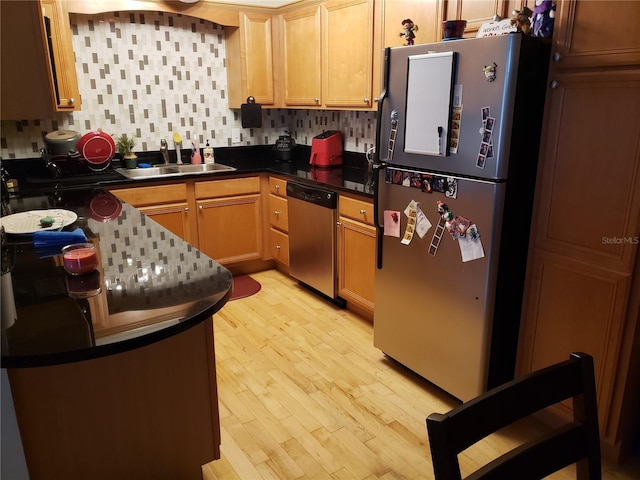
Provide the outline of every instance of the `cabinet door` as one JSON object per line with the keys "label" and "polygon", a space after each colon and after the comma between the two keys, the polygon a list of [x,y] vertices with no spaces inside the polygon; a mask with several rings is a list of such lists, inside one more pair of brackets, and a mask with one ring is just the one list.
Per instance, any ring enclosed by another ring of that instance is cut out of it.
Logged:
{"label": "cabinet door", "polygon": [[[636,69],[602,69],[566,70],[552,75],[553,87],[548,92],[534,212],[519,352],[519,374],[525,374],[566,358],[567,352],[584,350],[594,357],[603,454],[607,458],[616,457],[623,444],[630,445],[629,421],[620,416],[626,382],[636,382],[626,378],[631,348],[638,319],[638,290],[633,288],[639,274],[640,212],[640,109],[640,72]],[[588,133],[584,131],[584,118],[598,119]],[[570,406],[566,405],[563,413],[568,414]]]}
{"label": "cabinet door", "polygon": [[[520,9],[522,4],[527,2],[519,2],[512,0],[453,0],[446,2],[445,20],[463,19],[468,21],[464,34],[465,37],[474,37],[480,26],[484,23],[492,21],[495,15],[502,17],[511,17],[511,12],[515,9]],[[441,30],[438,34],[438,38],[442,38]],[[530,8],[534,8],[531,4]]]}
{"label": "cabinet door", "polygon": [[376,231],[372,226],[357,222],[341,216],[339,221],[338,240],[338,277],[339,295],[343,298],[356,304],[372,312],[374,305],[374,295]]}
{"label": "cabinet door", "polygon": [[71,30],[66,2],[58,0],[41,0],[42,8],[45,19],[45,29],[49,24],[52,51],[51,56],[51,67],[53,74],[53,83],[55,91],[55,103],[58,111],[67,111],[80,110],[80,100],[71,35]]}
{"label": "cabinet door", "polygon": [[272,20],[270,15],[251,13],[243,13],[241,18],[243,33],[241,37],[241,43],[246,85],[246,96],[253,96],[258,104],[274,104],[273,68]]}
{"label": "cabinet door", "polygon": [[263,250],[260,195],[256,194],[197,201],[198,213],[198,233],[199,249],[204,253],[222,264],[228,264],[243,261],[261,259]]}
{"label": "cabinet door", "polygon": [[158,206],[137,207],[141,212],[150,217],[161,225],[187,242],[191,243],[190,225],[189,214],[189,209],[187,203],[176,203],[174,204],[166,204]]}
{"label": "cabinet door", "polygon": [[418,27],[414,41],[415,44],[421,44],[435,42],[441,37],[441,24],[438,15],[438,0],[395,0],[391,2],[387,1],[383,3],[384,13],[384,32],[383,47],[391,47],[402,46],[406,43],[404,37],[399,35],[403,30],[402,21],[408,18],[412,20]]}
{"label": "cabinet door", "polygon": [[554,29],[552,57],[559,67],[566,68],[595,66],[638,65],[640,61],[640,30],[636,28],[625,28],[626,19],[640,19],[640,1],[611,1],[607,0],[589,1],[558,1]]}
{"label": "cabinet door", "polygon": [[373,11],[373,0],[333,0],[323,4],[323,94],[323,102],[326,107],[349,107],[367,109],[372,106],[373,35],[374,22]]}
{"label": "cabinet door", "polygon": [[320,6],[315,6],[310,8],[303,8],[283,15],[284,89],[284,101],[286,105],[299,106],[319,106],[321,102],[321,43]]}
{"label": "cabinet door", "polygon": [[[79,110],[80,105],[74,59],[71,42],[71,33],[65,2],[43,1],[41,6],[40,2],[30,1],[0,1],[0,19],[1,23],[0,56],[2,76],[0,102],[2,120],[15,120],[51,118],[55,111]],[[50,20],[52,39],[52,51],[50,55],[46,34],[43,8]],[[55,78],[52,74],[52,59],[57,70]]]}

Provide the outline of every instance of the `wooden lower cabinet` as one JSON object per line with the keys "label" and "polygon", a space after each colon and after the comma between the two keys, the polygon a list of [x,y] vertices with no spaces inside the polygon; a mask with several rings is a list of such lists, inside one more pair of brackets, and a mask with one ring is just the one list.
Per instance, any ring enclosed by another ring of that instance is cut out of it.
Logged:
{"label": "wooden lower cabinet", "polygon": [[126,479],[202,479],[201,465],[220,458],[220,431],[213,331],[213,322],[210,318],[174,336],[140,348],[99,358],[54,366],[7,369],[30,479],[101,480]]}
{"label": "wooden lower cabinet", "polygon": [[190,243],[192,239],[190,226],[191,222],[188,198],[188,189],[185,182],[173,184],[110,189],[112,194],[130,204],[181,238]]}
{"label": "wooden lower cabinet", "polygon": [[198,238],[199,250],[222,264],[226,264],[252,260],[262,259],[262,238],[260,198],[259,194],[250,195],[197,201],[198,215]]}
{"label": "wooden lower cabinet", "polygon": [[157,206],[137,207],[140,211],[170,231],[191,244],[190,221],[190,211],[186,202],[181,203],[167,204]]}
{"label": "wooden lower cabinet", "polygon": [[224,180],[202,181],[196,182],[194,187],[197,211],[198,237],[198,248],[204,253],[222,264],[228,264],[254,260],[261,260],[263,256],[263,238],[260,176]]}
{"label": "wooden lower cabinet", "polygon": [[289,267],[288,204],[286,196],[286,180],[278,177],[269,177],[268,211],[269,219],[269,255],[282,267]]}
{"label": "wooden lower cabinet", "polygon": [[[262,193],[261,176],[252,176],[217,180],[189,180],[173,184],[116,189],[110,191],[132,205],[221,264],[228,265],[257,261],[275,261],[278,268],[287,271],[289,266],[288,205],[286,194],[286,179],[269,176],[269,193]],[[339,296],[346,300],[348,305],[368,317],[373,317],[374,294],[376,232],[373,220],[373,206],[369,198],[341,194],[339,198],[338,247],[337,255]],[[263,213],[262,201],[267,211]]]}
{"label": "wooden lower cabinet", "polygon": [[375,266],[376,230],[372,223],[373,219],[373,205],[369,202],[340,195],[339,204],[338,241],[338,287],[340,296],[372,315],[374,306]]}

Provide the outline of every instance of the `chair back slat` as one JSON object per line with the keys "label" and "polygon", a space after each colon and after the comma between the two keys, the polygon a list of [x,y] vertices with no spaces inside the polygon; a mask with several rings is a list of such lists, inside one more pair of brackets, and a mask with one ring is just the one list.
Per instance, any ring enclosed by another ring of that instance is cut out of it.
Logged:
{"label": "chair back slat", "polygon": [[585,478],[593,480],[601,478],[600,452],[595,383],[592,357],[582,353],[573,353],[567,361],[561,362],[495,388],[444,414],[431,414],[426,420],[436,480],[462,480],[458,456],[464,450],[491,434],[516,421],[567,399],[573,399],[574,411],[574,421],[526,443],[491,462],[472,474],[468,479],[542,478],[573,463],[578,463],[579,479]]}

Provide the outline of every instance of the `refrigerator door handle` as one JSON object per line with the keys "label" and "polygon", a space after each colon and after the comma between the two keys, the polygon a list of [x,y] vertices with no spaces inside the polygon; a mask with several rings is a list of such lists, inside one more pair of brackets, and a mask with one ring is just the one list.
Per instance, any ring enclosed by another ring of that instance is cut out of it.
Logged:
{"label": "refrigerator door handle", "polygon": [[379,99],[377,112],[376,133],[376,150],[378,159],[380,158],[382,150],[382,141],[381,137],[382,123],[382,118],[385,100],[386,100],[389,80],[389,65],[390,47],[384,49],[383,66],[382,90]]}
{"label": "refrigerator door handle", "polygon": [[386,163],[380,160],[383,145],[381,136],[383,111],[388,89],[390,72],[389,61],[391,49],[387,46],[384,50],[383,65],[382,91],[379,97],[377,113],[376,136],[376,142],[377,162],[373,165],[374,177],[373,181],[374,195],[374,213],[376,232],[376,243],[377,269],[382,269],[382,242],[384,231],[383,225],[380,221],[379,216],[379,195],[380,171],[386,168]]}
{"label": "refrigerator door handle", "polygon": [[376,259],[377,269],[382,269],[382,251],[384,230],[384,226],[379,217],[379,194],[380,172],[386,169],[387,164],[383,162],[380,162],[373,165],[374,175],[374,215],[376,231],[376,249],[377,261]]}

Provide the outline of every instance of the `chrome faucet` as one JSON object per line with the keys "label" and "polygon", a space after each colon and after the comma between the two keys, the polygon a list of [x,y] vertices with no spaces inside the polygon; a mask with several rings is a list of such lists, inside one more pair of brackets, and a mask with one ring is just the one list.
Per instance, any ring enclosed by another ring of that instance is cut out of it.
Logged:
{"label": "chrome faucet", "polygon": [[161,142],[160,151],[163,158],[164,164],[169,164],[169,160],[168,145],[166,140],[161,138]]}

